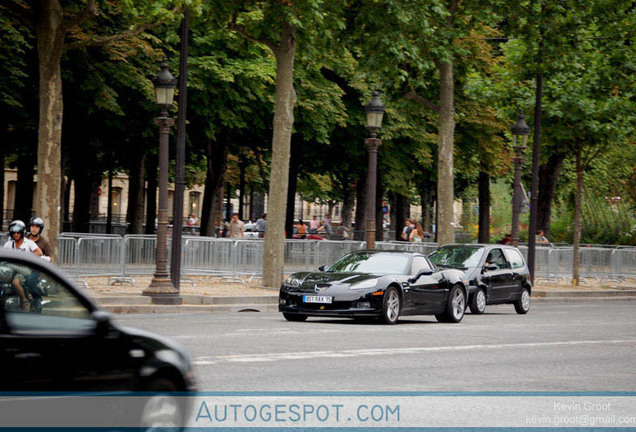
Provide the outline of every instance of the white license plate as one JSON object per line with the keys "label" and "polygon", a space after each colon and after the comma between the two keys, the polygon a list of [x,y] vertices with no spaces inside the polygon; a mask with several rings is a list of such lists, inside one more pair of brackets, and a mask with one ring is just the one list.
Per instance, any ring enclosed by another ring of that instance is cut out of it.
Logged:
{"label": "white license plate", "polygon": [[331,304],[332,302],[332,297],[330,296],[310,296],[307,295],[303,296],[303,302],[306,303],[316,303]]}

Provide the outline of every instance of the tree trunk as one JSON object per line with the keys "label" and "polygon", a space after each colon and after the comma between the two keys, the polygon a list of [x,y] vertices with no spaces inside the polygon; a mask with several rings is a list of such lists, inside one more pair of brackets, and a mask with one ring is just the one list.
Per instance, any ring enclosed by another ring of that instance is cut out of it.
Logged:
{"label": "tree trunk", "polygon": [[265,244],[263,274],[263,283],[265,287],[276,289],[281,285],[283,277],[284,259],[284,237],[285,211],[288,185],[291,136],[294,122],[294,106],[296,102],[296,93],[293,86],[295,53],[296,47],[296,26],[285,22],[282,27],[280,45],[274,50],[277,63],[276,78],[276,100],[273,127],[272,154],[269,195],[267,234],[265,238]]}
{"label": "tree trunk", "polygon": [[47,224],[47,238],[51,246],[51,251],[54,257],[58,255],[58,240],[60,227],[61,167],[61,141],[63,110],[61,63],[66,29],[63,24],[64,12],[59,0],[39,0],[32,3],[35,21],[40,80],[39,89],[40,105],[38,135],[38,182],[36,206],[36,212]]}
{"label": "tree trunk", "polygon": [[384,218],[382,206],[382,202],[385,190],[380,177],[379,172],[376,175],[376,197],[375,208],[376,212],[375,217],[375,233],[376,241],[384,241],[384,228],[383,226]]}
{"label": "tree trunk", "polygon": [[582,228],[582,194],[584,178],[583,177],[583,168],[581,158],[581,142],[576,142],[576,180],[575,203],[574,228],[573,251],[573,285],[578,287],[580,279],[580,248]]}
{"label": "tree trunk", "polygon": [[454,242],[454,214],[453,210],[454,198],[453,181],[454,183],[453,168],[454,130],[455,126],[454,115],[454,97],[453,62],[446,62],[439,65],[440,81],[440,105],[438,164],[438,177],[437,200],[438,208],[437,231],[437,241],[440,246]]}
{"label": "tree trunk", "polygon": [[[19,154],[17,161],[17,180],[14,212],[13,219],[20,219],[27,225],[32,214],[33,203],[34,177],[34,164],[32,156],[28,154]],[[48,226],[48,221],[43,218],[43,219]],[[39,213],[37,215],[41,217]]]}
{"label": "tree trunk", "polygon": [[478,189],[479,202],[478,206],[479,208],[478,225],[478,243],[490,243],[490,187],[490,175],[484,172],[479,172]]}
{"label": "tree trunk", "polygon": [[66,180],[64,186],[63,213],[63,224],[62,231],[72,231],[70,216],[71,215],[70,210],[70,199],[72,187],[72,179],[70,175],[66,177]]}
{"label": "tree trunk", "polygon": [[205,185],[201,219],[200,235],[205,236],[214,236],[216,232],[216,228],[222,218],[223,189],[227,167],[229,136],[226,130],[219,134],[217,141],[208,140],[207,151],[207,171]]}
{"label": "tree trunk", "polygon": [[395,232],[394,240],[403,240],[401,236],[403,228],[405,224],[405,220],[410,217],[410,198],[404,195],[396,194],[394,207],[395,207],[394,215],[392,218],[392,223],[395,218],[394,229],[392,224],[392,228]]}
{"label": "tree trunk", "polygon": [[354,239],[362,242],[365,238],[366,226],[366,206],[367,196],[366,175],[364,175],[358,182],[356,186],[356,203]]}
{"label": "tree trunk", "polygon": [[146,156],[145,151],[141,150],[141,146],[137,146],[132,156],[131,164],[129,168],[129,187],[127,211],[126,220],[129,224],[128,232],[132,234],[140,234],[143,232],[144,192],[144,181],[143,170]]}
{"label": "tree trunk", "polygon": [[152,155],[147,158],[146,174],[147,180],[147,191],[146,220],[145,234],[155,234],[155,221],[157,210],[157,191],[158,181],[157,177],[158,171],[158,155]]}
{"label": "tree trunk", "polygon": [[112,221],[113,213],[112,215],[113,207],[113,192],[112,188],[113,178],[113,162],[111,157],[109,161],[108,178],[107,182],[108,182],[107,190],[108,188],[107,203],[106,234],[112,234]]}
{"label": "tree trunk", "polygon": [[355,197],[354,192],[348,184],[343,185],[343,203],[341,215],[341,219],[345,226],[351,228],[352,211],[355,203]]}
{"label": "tree trunk", "polygon": [[537,220],[537,229],[542,229],[547,237],[550,238],[551,208],[556,188],[557,183],[566,154],[552,153],[547,162],[539,167],[539,191],[541,191],[538,197]]}
{"label": "tree trunk", "polygon": [[[435,199],[436,183],[427,178],[422,183],[420,187],[420,192],[422,212],[422,226],[425,232],[433,234],[433,213],[435,205]],[[410,217],[410,203],[409,205],[407,217]]]}
{"label": "tree trunk", "polygon": [[285,228],[286,238],[291,239],[293,236],[293,230],[295,210],[295,198],[297,187],[297,178],[299,170],[300,162],[302,156],[301,152],[302,144],[293,138],[291,141],[290,157],[289,180],[287,198]]}
{"label": "tree trunk", "polygon": [[73,215],[72,232],[88,232],[90,220],[91,198],[92,193],[95,186],[93,177],[89,171],[83,171],[79,170],[74,177],[74,184],[75,196],[73,210]]}
{"label": "tree trunk", "polygon": [[5,202],[4,198],[5,194],[5,186],[4,188],[5,180],[5,159],[4,146],[0,146],[0,232],[4,231],[5,206]]}

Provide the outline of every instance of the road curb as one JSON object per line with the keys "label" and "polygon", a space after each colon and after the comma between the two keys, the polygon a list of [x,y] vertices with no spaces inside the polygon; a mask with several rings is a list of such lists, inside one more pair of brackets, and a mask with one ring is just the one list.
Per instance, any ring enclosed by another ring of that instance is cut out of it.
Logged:
{"label": "road curb", "polygon": [[573,296],[571,297],[532,297],[532,301],[541,303],[546,302],[546,303],[555,302],[555,303],[560,302],[564,303],[571,302],[590,302],[588,303],[597,302],[602,302],[625,301],[636,301],[636,296],[622,296],[590,297],[579,297]]}
{"label": "road curb", "polygon": [[535,289],[532,293],[532,297],[543,298],[596,298],[619,297],[636,297],[636,290],[631,289],[627,290],[611,290],[591,291],[581,290],[559,291],[546,291]]}
{"label": "road curb", "polygon": [[[165,305],[153,304],[151,298],[137,294],[118,294],[96,295],[92,296],[101,308],[114,314],[165,314],[188,313],[225,313],[248,312],[278,312],[278,295],[256,296],[213,296],[190,294],[182,294],[183,304],[179,305]],[[620,291],[547,291],[535,290],[532,294],[532,300],[539,303],[548,302],[594,302],[617,301],[636,301],[636,290]]]}

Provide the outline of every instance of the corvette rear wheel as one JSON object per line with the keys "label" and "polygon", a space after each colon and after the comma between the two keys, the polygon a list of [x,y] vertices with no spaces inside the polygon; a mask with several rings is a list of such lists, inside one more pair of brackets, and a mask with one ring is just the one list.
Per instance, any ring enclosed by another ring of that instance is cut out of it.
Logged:
{"label": "corvette rear wheel", "polygon": [[297,314],[283,313],[284,318],[288,321],[299,322],[303,322],[307,320],[307,315]]}
{"label": "corvette rear wheel", "polygon": [[381,318],[384,323],[391,325],[397,323],[399,316],[401,308],[401,301],[399,293],[395,287],[389,287],[384,294],[382,309],[382,314]]}
{"label": "corvette rear wheel", "polygon": [[455,285],[451,290],[445,312],[441,314],[436,315],[436,318],[439,322],[456,323],[460,322],[463,318],[466,306],[466,298],[463,290],[459,285]]}
{"label": "corvette rear wheel", "polygon": [[479,289],[472,297],[470,303],[470,309],[472,314],[484,314],[486,307],[486,295],[484,289]]}

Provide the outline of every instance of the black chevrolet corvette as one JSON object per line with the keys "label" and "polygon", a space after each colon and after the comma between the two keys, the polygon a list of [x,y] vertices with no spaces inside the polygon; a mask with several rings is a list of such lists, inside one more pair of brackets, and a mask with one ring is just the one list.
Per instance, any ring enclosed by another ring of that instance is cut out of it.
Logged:
{"label": "black chevrolet corvette", "polygon": [[308,316],[364,318],[379,317],[384,323],[395,324],[400,316],[411,315],[435,315],[439,322],[459,322],[463,317],[468,294],[462,271],[451,269],[437,270],[425,255],[392,251],[364,251],[352,252],[342,257],[329,267],[321,268],[321,272],[305,272],[295,273],[285,280],[280,290],[279,309],[288,321],[305,321]]}

